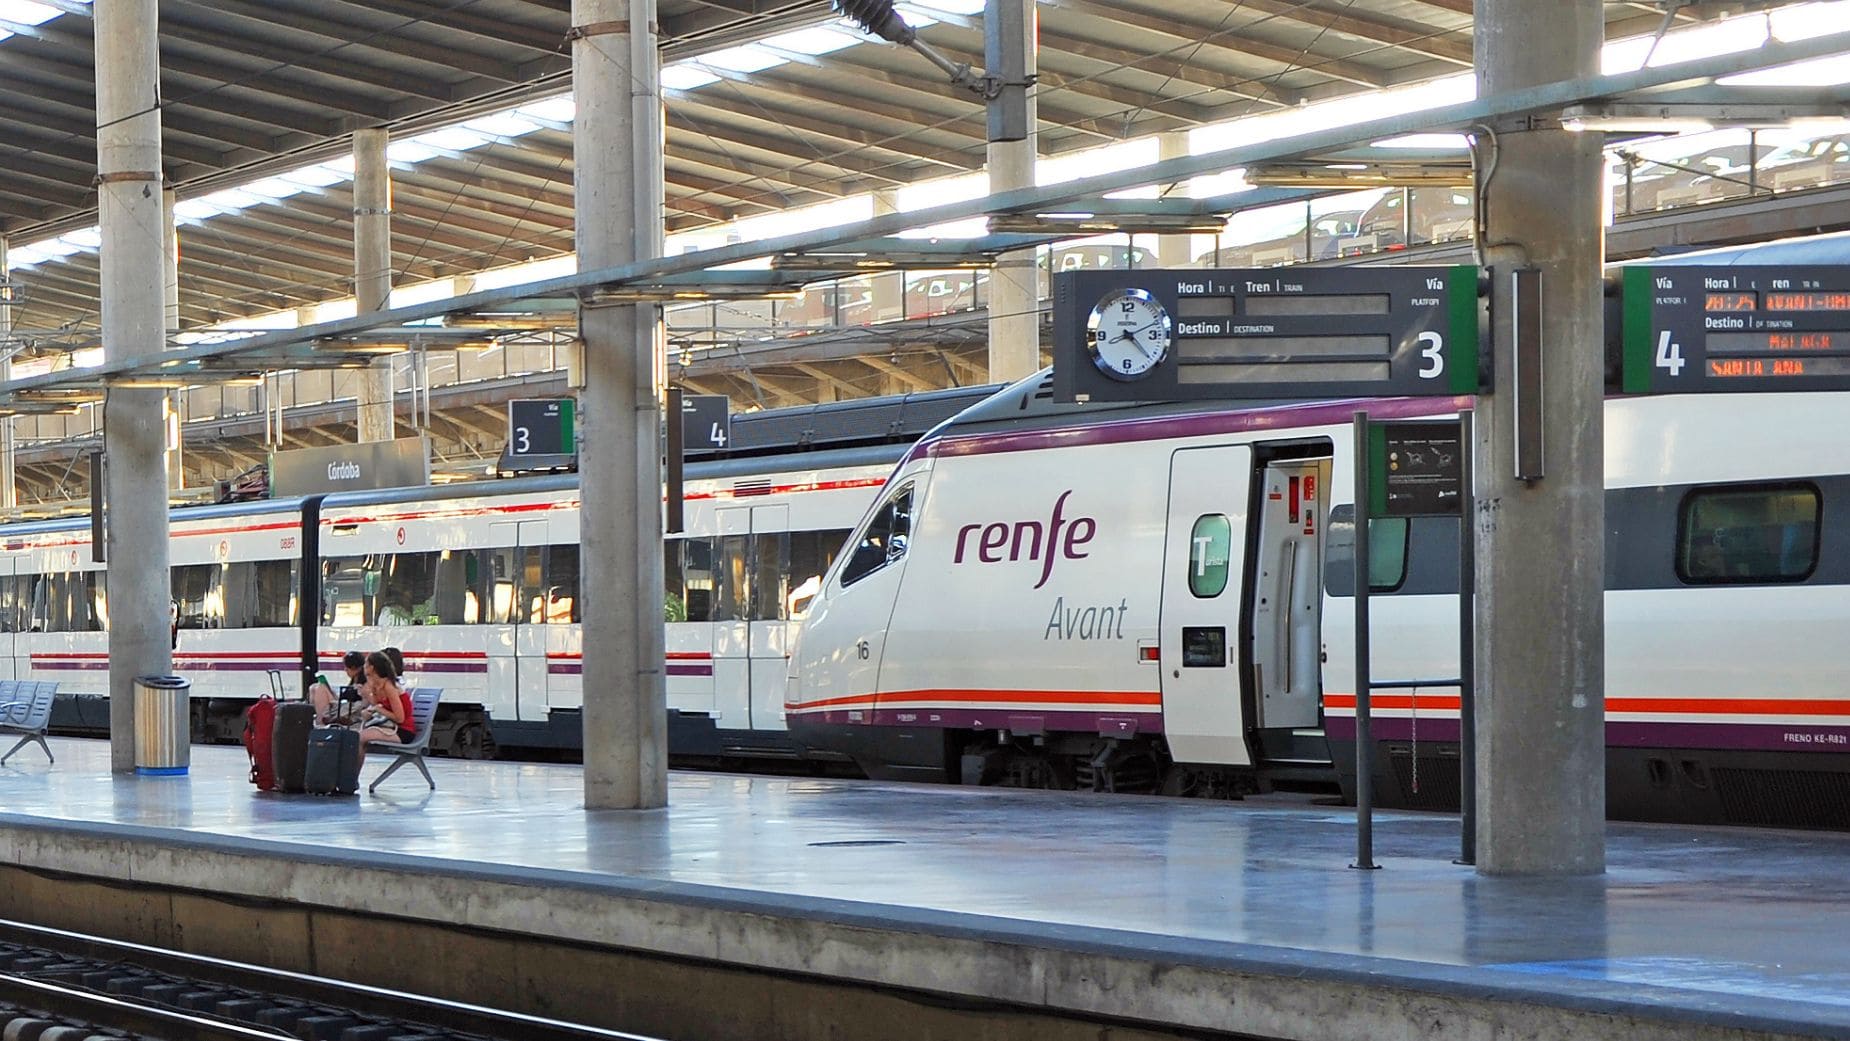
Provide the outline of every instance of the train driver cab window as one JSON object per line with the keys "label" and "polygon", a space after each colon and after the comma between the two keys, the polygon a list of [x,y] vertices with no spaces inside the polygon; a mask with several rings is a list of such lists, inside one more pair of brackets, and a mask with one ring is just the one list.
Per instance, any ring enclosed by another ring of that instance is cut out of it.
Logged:
{"label": "train driver cab window", "polygon": [[877,510],[863,529],[841,573],[841,585],[846,587],[903,556],[909,536],[914,489],[909,484]]}
{"label": "train driver cab window", "polygon": [[1798,582],[1810,577],[1818,562],[1821,500],[1817,487],[1808,484],[1787,484],[1772,486],[1693,489],[1684,499],[1680,510],[1676,560],[1678,577],[1688,584],[1734,584]]}

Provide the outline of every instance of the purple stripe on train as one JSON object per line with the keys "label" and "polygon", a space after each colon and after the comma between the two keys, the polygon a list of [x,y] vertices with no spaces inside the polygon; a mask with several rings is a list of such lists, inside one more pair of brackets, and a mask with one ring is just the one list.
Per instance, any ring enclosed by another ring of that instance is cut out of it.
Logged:
{"label": "purple stripe on train", "polygon": [[[924,453],[943,456],[970,455],[1194,437],[1326,425],[1349,425],[1361,401],[1308,403],[1230,412],[1206,412],[1130,419],[1079,426],[982,435],[955,434],[915,446],[908,458]],[[1393,419],[1447,414],[1472,405],[1470,397],[1377,399],[1365,402],[1372,418]]]}
{"label": "purple stripe on train", "polygon": [[[665,672],[669,676],[698,677],[710,677],[714,674],[712,665],[688,665],[668,664]],[[580,666],[573,666],[573,671],[580,671]]]}
{"label": "purple stripe on train", "polygon": [[[930,709],[879,709],[872,713],[873,725],[965,729],[1006,729],[1017,735],[1032,735],[1045,732],[1077,732],[1121,736],[1162,733],[1161,713],[1125,712],[1100,713],[1065,711],[1032,712],[1017,710],[955,709],[934,708]],[[843,725],[864,725],[869,723],[867,710],[836,709],[792,714],[789,719],[809,723]]]}
{"label": "purple stripe on train", "polygon": [[[1606,724],[1607,745],[1614,747],[1792,751],[1850,753],[1850,727],[1787,722],[1691,723],[1613,721]],[[1377,717],[1370,722],[1375,740],[1457,742],[1460,730],[1456,719],[1419,720],[1416,731],[1412,721],[1404,717]],[[1331,740],[1352,744],[1356,735],[1353,717],[1332,717],[1326,721],[1326,733]]]}

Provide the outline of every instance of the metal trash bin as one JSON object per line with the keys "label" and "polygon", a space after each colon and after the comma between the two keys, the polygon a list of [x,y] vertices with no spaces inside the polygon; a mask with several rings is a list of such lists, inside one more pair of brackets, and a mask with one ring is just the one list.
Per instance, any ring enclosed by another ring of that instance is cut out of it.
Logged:
{"label": "metal trash bin", "polygon": [[190,682],[186,677],[170,676],[137,676],[134,685],[135,734],[135,764],[137,774],[155,776],[186,775],[190,764]]}

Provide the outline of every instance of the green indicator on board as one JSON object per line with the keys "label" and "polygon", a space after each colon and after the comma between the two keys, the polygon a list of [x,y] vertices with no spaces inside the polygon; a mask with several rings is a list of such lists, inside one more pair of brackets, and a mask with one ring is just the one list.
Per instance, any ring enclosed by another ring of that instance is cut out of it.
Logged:
{"label": "green indicator on board", "polygon": [[1448,276],[1449,332],[1448,369],[1450,373],[1450,387],[1453,393],[1463,395],[1476,394],[1479,389],[1479,314],[1478,269],[1475,265],[1456,265],[1451,268]]}
{"label": "green indicator on board", "polygon": [[564,398],[559,400],[560,410],[560,422],[563,445],[569,450],[574,450],[576,445],[575,436],[575,399],[569,398]]}
{"label": "green indicator on board", "polygon": [[1369,496],[1368,513],[1371,517],[1385,516],[1387,499],[1387,431],[1384,423],[1374,422],[1367,425],[1368,455],[1366,464],[1369,468],[1368,483]]}
{"label": "green indicator on board", "polygon": [[1641,394],[1650,392],[1653,360],[1652,327],[1653,297],[1652,271],[1649,267],[1633,266],[1622,270],[1622,372],[1621,389],[1626,394]]}

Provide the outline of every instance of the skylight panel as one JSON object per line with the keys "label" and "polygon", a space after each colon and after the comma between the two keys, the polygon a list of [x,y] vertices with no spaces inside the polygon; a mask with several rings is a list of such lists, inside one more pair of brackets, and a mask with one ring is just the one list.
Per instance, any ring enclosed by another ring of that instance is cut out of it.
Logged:
{"label": "skylight panel", "polygon": [[388,160],[410,164],[420,163],[439,155],[438,150],[415,139],[406,139],[390,143],[387,150]]}
{"label": "skylight panel", "polygon": [[913,0],[917,6],[959,15],[974,15],[983,13],[986,6],[986,0]]}
{"label": "skylight panel", "polygon": [[519,137],[540,129],[539,124],[522,118],[513,111],[496,113],[464,122],[463,127],[492,137],[503,138]]}
{"label": "skylight panel", "polygon": [[279,175],[279,179],[308,188],[320,188],[342,183],[351,179],[350,172],[333,169],[327,163],[299,169]]}
{"label": "skylight panel", "polygon": [[682,62],[666,66],[661,70],[661,84],[668,89],[689,90],[717,82],[719,77],[691,63]]}
{"label": "skylight panel", "polygon": [[236,211],[263,204],[269,200],[236,188],[228,188],[206,195],[200,201],[214,205],[222,211]]}
{"label": "skylight panel", "polygon": [[68,233],[59,237],[58,241],[71,245],[79,249],[88,250],[100,248],[102,239],[100,228],[94,227]]}
{"label": "skylight panel", "polygon": [[786,63],[784,59],[762,48],[748,45],[723,49],[699,56],[700,64],[747,74],[761,71]]}
{"label": "skylight panel", "polygon": [[467,151],[491,142],[492,137],[480,131],[463,126],[443,128],[421,134],[410,140],[423,145],[446,151]]}
{"label": "skylight panel", "polygon": [[826,27],[813,27],[766,38],[763,42],[765,46],[812,56],[818,56],[857,45],[862,42],[854,36]]}
{"label": "skylight panel", "polygon": [[287,180],[283,177],[279,176],[264,179],[241,187],[243,191],[270,201],[278,201],[299,194],[305,190],[303,185]]}
{"label": "skylight panel", "polygon": [[56,8],[30,0],[0,0],[0,19],[30,25],[39,25],[61,14]]}
{"label": "skylight panel", "polygon": [[566,94],[560,96],[522,106],[516,109],[515,113],[523,117],[551,124],[568,124],[573,121],[575,113],[575,104],[572,95]]}

